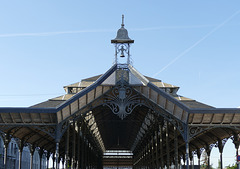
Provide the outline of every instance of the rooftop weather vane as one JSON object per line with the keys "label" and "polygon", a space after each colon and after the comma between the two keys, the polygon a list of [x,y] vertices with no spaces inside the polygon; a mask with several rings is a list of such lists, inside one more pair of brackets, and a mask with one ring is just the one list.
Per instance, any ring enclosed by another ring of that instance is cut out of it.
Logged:
{"label": "rooftop weather vane", "polygon": [[130,64],[130,44],[135,42],[133,41],[135,40],[131,40],[128,36],[128,32],[124,27],[124,15],[122,15],[122,21],[121,28],[118,30],[117,35],[115,39],[111,40],[112,41],[110,42],[115,44],[115,63],[117,64],[119,63],[118,61],[118,57],[120,53],[120,58],[124,58],[126,54],[127,56],[127,64]]}

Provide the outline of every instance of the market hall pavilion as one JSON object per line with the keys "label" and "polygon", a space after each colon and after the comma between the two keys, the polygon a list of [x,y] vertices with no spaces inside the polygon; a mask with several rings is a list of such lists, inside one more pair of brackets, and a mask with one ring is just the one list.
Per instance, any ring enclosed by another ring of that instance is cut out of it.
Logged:
{"label": "market hall pavilion", "polygon": [[[132,168],[136,169],[143,168],[149,169],[164,168],[168,169],[172,166],[179,169],[181,164],[188,169],[193,165],[193,157],[195,153],[199,159],[196,164],[200,165],[200,158],[201,154],[205,149],[208,159],[208,168],[210,165],[210,153],[213,146],[218,147],[220,154],[221,169],[222,167],[222,154],[225,143],[229,138],[232,139],[236,149],[236,155],[238,155],[240,126],[240,109],[234,108],[216,108],[177,94],[179,87],[165,83],[160,80],[142,75],[131,65],[130,47],[134,42],[129,36],[124,24],[124,18],[123,16],[121,27],[118,31],[116,38],[111,41],[115,48],[115,62],[111,68],[103,74],[81,80],[81,82],[75,83],[64,87],[66,94],[26,108],[0,108],[0,126],[1,136],[4,142],[4,163],[5,169],[8,167],[7,153],[9,143],[13,137],[17,140],[19,154],[19,168],[22,168],[22,151],[25,146],[28,146],[31,154],[30,167],[32,169],[33,154],[38,147],[40,160],[44,154],[47,158],[47,167],[60,168],[60,163],[67,168],[78,169],[88,168],[92,169],[111,168]],[[49,166],[49,160],[51,156],[53,162],[53,166]],[[41,164],[39,168],[44,168]]]}

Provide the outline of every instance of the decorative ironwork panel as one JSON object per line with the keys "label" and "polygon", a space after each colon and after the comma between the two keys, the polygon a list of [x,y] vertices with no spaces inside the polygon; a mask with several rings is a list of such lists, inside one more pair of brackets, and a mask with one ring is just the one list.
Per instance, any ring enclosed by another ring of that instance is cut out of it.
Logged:
{"label": "decorative ironwork panel", "polygon": [[127,82],[125,81],[126,77],[124,72],[123,76],[121,76],[121,80],[117,83],[117,86],[112,89],[111,92],[105,95],[104,104],[110,108],[114,114],[118,115],[122,120],[128,115],[132,113],[132,112],[137,106],[141,106],[144,101],[142,97],[138,94],[130,87],[129,87]]}
{"label": "decorative ironwork panel", "polygon": [[120,82],[124,81],[129,82],[129,71],[124,69],[125,68],[121,68],[121,69],[116,70],[116,82],[119,82],[122,81]]}

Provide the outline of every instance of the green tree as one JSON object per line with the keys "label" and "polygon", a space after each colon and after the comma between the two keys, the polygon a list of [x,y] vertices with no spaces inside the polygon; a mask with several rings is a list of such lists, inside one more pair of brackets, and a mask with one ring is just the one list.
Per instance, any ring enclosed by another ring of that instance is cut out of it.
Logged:
{"label": "green tree", "polygon": [[206,151],[203,151],[201,163],[202,163],[200,169],[206,169],[207,167],[208,159]]}
{"label": "green tree", "polygon": [[[206,151],[204,151],[202,155],[202,158],[201,163],[202,163],[200,167],[200,169],[208,169],[208,157]],[[213,169],[212,165],[210,165],[210,169]]]}
{"label": "green tree", "polygon": [[218,160],[218,165],[217,169],[221,169],[221,162],[222,161]]}
{"label": "green tree", "polygon": [[237,164],[234,165],[233,163],[230,167],[230,165],[226,166],[226,169],[237,169]]}

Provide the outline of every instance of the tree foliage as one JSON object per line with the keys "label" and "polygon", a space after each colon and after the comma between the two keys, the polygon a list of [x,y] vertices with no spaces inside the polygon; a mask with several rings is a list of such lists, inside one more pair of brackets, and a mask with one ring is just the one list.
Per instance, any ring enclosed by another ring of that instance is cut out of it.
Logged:
{"label": "tree foliage", "polygon": [[221,169],[221,162],[222,161],[218,160],[218,165],[217,169]]}
{"label": "tree foliage", "polygon": [[[201,163],[200,169],[208,169],[208,157],[206,151],[204,151],[202,155],[202,161],[201,159],[202,165]],[[210,169],[213,169],[212,165],[210,165]]]}
{"label": "tree foliage", "polygon": [[234,164],[226,166],[226,169],[237,169],[237,164]]}

